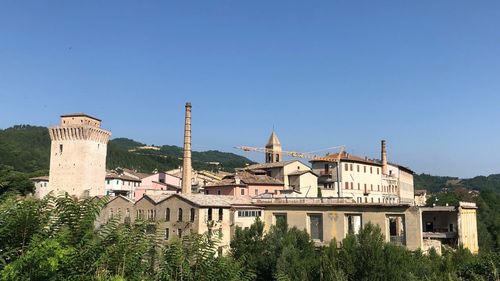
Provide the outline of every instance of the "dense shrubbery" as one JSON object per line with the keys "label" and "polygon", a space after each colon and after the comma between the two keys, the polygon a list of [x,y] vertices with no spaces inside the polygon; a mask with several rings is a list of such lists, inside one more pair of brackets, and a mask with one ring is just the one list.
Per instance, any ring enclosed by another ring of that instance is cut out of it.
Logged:
{"label": "dense shrubbery", "polygon": [[0,280],[406,280],[499,280],[500,256],[496,253],[473,255],[466,250],[445,251],[442,257],[432,252],[428,255],[385,243],[379,228],[367,223],[359,235],[346,237],[338,246],[336,241],[319,248],[315,246],[306,232],[295,228],[288,229],[285,225],[274,226],[265,234],[263,222],[258,221],[248,229],[236,229],[229,256],[217,257],[215,242],[204,235],[192,235],[184,239],[165,243],[157,234],[147,234],[145,223],[119,224],[114,221],[96,229],[94,222],[105,200],[93,200],[77,201],[69,197],[43,199],[4,197],[0,203]]}

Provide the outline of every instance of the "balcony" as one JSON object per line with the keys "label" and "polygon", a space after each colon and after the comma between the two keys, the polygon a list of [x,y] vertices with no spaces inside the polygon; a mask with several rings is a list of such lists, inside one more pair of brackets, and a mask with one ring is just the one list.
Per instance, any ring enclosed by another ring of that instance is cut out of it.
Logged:
{"label": "balcony", "polygon": [[457,232],[423,232],[423,238],[436,239],[454,239],[458,237],[458,236]]}
{"label": "balcony", "polygon": [[402,235],[399,235],[395,236],[390,236],[390,243],[397,245],[402,246],[406,245],[405,237]]}
{"label": "balcony", "polygon": [[319,172],[320,176],[331,176],[333,173],[333,171],[331,170],[326,171],[328,170],[322,170]]}

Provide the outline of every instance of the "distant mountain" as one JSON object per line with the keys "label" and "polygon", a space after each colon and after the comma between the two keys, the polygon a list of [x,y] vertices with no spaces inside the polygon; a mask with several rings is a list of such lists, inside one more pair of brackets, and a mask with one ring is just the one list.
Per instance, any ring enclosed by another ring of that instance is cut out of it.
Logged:
{"label": "distant mountain", "polygon": [[415,189],[424,189],[431,193],[441,192],[444,189],[464,189],[471,190],[484,191],[488,190],[500,192],[500,174],[494,174],[487,176],[477,176],[473,178],[465,179],[461,179],[456,177],[434,176],[427,174],[415,174],[414,179]]}
{"label": "distant mountain", "polygon": [[[15,170],[30,173],[48,173],[50,160],[50,139],[47,128],[43,127],[26,125],[17,125],[8,129],[0,130],[0,164],[13,166]],[[176,168],[182,165],[182,157],[183,151],[181,147],[169,145],[158,146],[147,146],[147,145],[128,138],[117,138],[111,140],[108,144],[108,151],[107,164],[108,168],[125,167],[137,170],[143,172],[150,172],[154,170],[166,170]],[[201,152],[193,151],[192,156],[192,164],[194,169],[232,171],[236,168],[255,163],[245,157],[230,153],[211,150]]]}

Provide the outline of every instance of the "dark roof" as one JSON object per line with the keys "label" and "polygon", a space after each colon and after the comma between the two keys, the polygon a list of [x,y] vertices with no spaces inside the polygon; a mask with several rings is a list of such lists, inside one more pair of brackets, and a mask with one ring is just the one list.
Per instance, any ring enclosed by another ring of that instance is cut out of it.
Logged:
{"label": "dark roof", "polygon": [[33,181],[49,181],[49,176],[40,176],[38,177],[29,178]]}
{"label": "dark roof", "polygon": [[422,195],[426,194],[426,190],[415,190],[414,193],[416,195]]}
{"label": "dark roof", "polygon": [[100,122],[101,122],[101,119],[99,119],[84,113],[70,113],[72,114],[67,114],[59,116],[62,118],[65,117],[85,117],[96,120]]}

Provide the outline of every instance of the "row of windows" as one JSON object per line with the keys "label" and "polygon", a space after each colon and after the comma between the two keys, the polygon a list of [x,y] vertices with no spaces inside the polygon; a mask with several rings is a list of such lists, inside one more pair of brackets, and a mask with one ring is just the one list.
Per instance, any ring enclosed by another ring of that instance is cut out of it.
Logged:
{"label": "row of windows", "polygon": [[261,217],[261,213],[262,214],[260,210],[242,210],[238,211],[238,216],[241,217]]}
{"label": "row of windows", "polygon": [[[147,219],[150,220],[156,220],[156,210],[150,209],[151,210],[147,210]],[[136,213],[137,219],[142,220],[146,219],[145,218],[145,211],[141,209],[140,209],[136,211]],[[182,208],[178,208],[177,215],[177,221],[181,223],[184,219],[183,214],[184,213]],[[171,219],[171,212],[170,208],[166,208],[165,211],[165,221],[170,221]],[[195,210],[194,208],[190,208],[190,212],[189,221],[194,223],[195,219]],[[213,218],[213,210],[212,208],[208,208],[208,215],[207,220],[212,222]],[[223,209],[219,207],[218,212],[218,220],[221,221],[223,220]]]}
{"label": "row of windows", "polygon": [[[376,167],[378,168],[374,169],[374,167],[370,166],[362,165],[364,174],[365,173],[367,173],[368,169],[370,174],[373,174],[375,170],[377,175],[380,174],[380,168]],[[354,166],[353,164],[345,163],[344,168],[345,171],[354,171]],[[357,164],[356,170],[357,172],[361,172],[361,165]],[[369,167],[369,169],[366,168]],[[327,163],[326,165],[328,165]]]}
{"label": "row of windows", "polygon": [[[404,221],[405,219],[404,215],[386,215],[386,222],[388,226],[390,241],[396,244],[405,245],[405,225]],[[323,240],[323,214],[308,214],[308,231],[312,240]],[[362,218],[361,214],[345,214],[346,228],[346,234],[359,234],[362,227]],[[283,224],[287,224],[287,213],[275,213],[275,221],[277,225]]]}
{"label": "row of windows", "polygon": [[[127,184],[129,186],[138,187],[140,183],[138,182],[132,182],[128,181]],[[107,185],[111,184],[111,180],[106,180],[106,184],[109,184]],[[116,180],[116,184],[118,185],[120,184],[120,180]]]}
{"label": "row of windows", "polygon": [[[165,228],[164,235],[164,239],[167,240],[170,238],[170,228]],[[177,230],[177,236],[178,238],[182,238],[183,234],[183,229],[179,228]],[[220,229],[217,232],[217,233],[220,239],[222,236],[222,228],[218,228]],[[211,237],[212,235],[212,229],[208,229],[208,236]],[[191,228],[190,231],[192,231]],[[175,230],[174,231],[175,233]]]}
{"label": "row of windows", "polygon": [[[385,192],[391,192],[396,193],[397,191],[397,186],[395,185],[390,185],[388,186],[382,186],[382,191]],[[345,182],[344,184],[344,188],[353,190],[354,188],[354,182]],[[367,184],[363,184],[364,191],[367,192],[368,190],[368,186]],[[369,189],[370,191],[374,191],[374,185],[372,184],[370,184],[370,188]],[[357,189],[360,190],[361,190],[361,183],[357,183]],[[381,191],[380,185],[377,185],[377,191]]]}

